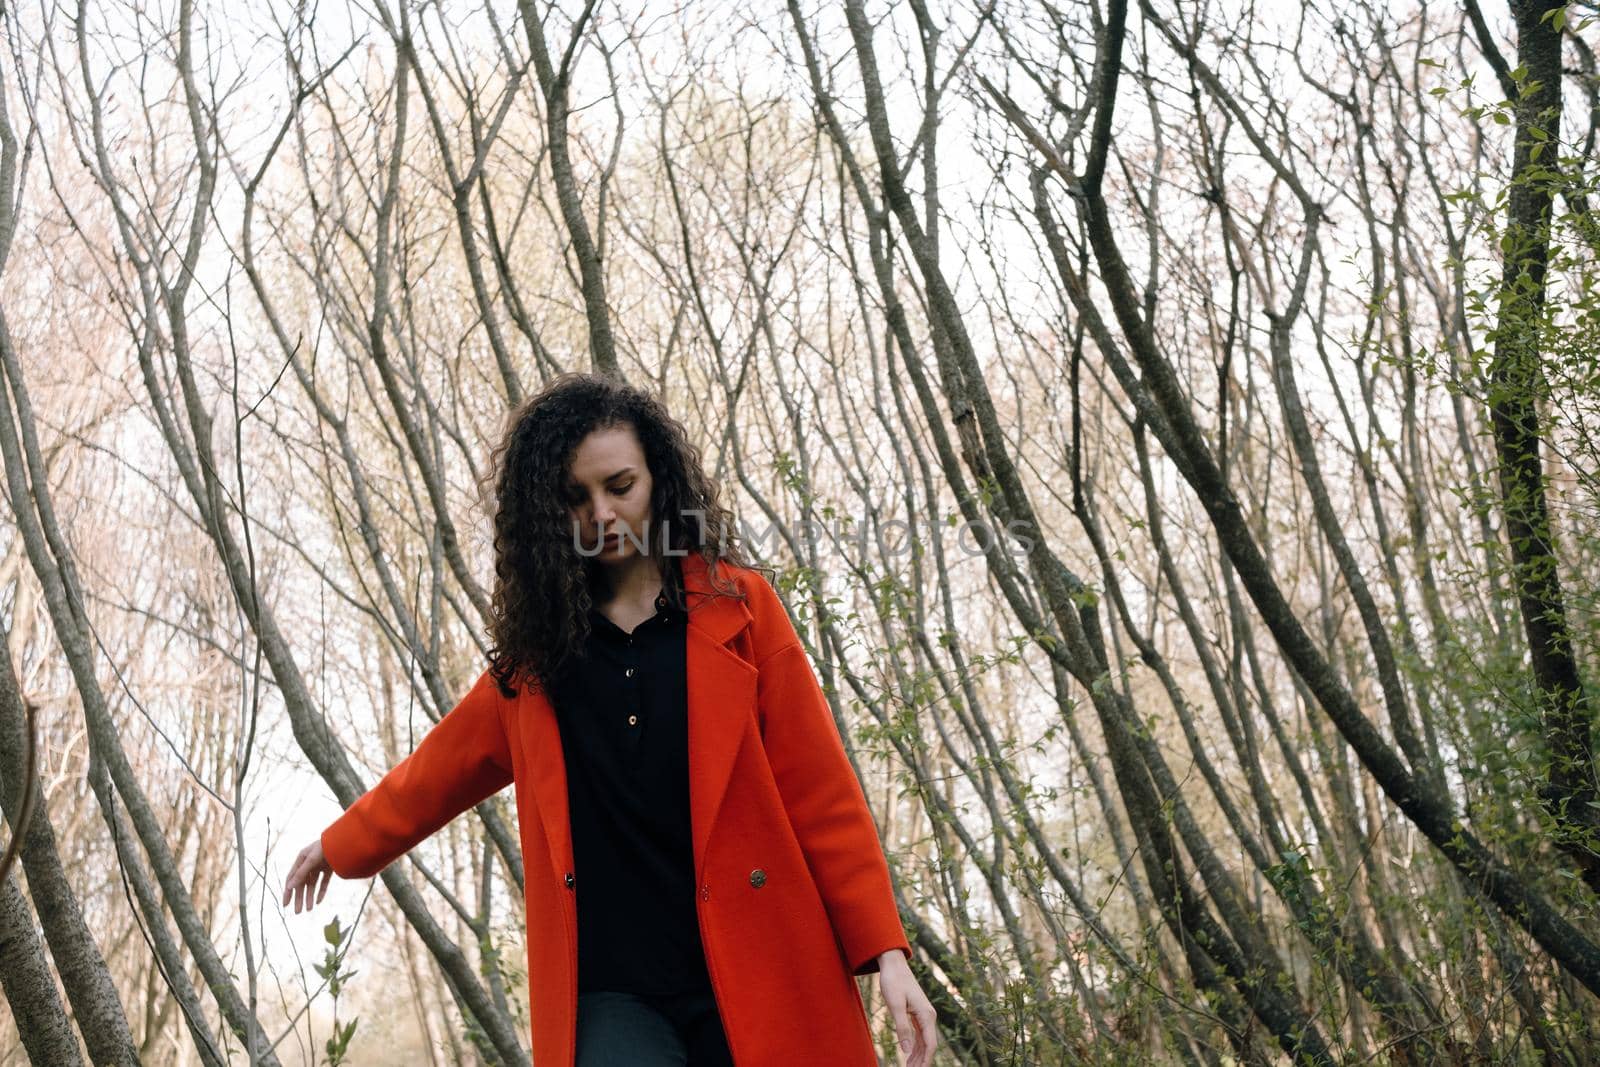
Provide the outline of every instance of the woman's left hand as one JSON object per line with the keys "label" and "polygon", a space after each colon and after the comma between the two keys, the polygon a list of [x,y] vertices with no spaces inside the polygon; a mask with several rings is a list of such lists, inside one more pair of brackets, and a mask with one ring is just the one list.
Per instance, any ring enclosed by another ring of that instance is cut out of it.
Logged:
{"label": "woman's left hand", "polygon": [[936,1016],[930,1002],[917,983],[904,953],[897,949],[883,953],[878,959],[880,988],[891,1015],[901,1050],[906,1057],[906,1067],[927,1067],[932,1061],[932,1054],[937,1038]]}

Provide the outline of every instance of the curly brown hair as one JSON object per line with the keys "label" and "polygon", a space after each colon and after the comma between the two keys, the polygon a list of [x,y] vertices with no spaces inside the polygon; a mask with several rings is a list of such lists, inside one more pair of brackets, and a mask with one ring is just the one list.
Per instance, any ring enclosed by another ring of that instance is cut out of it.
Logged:
{"label": "curly brown hair", "polygon": [[[519,682],[543,688],[577,657],[589,633],[588,618],[597,577],[595,561],[578,551],[564,489],[574,453],[590,432],[631,425],[642,447],[652,479],[651,522],[647,551],[661,562],[664,590],[672,606],[686,608],[679,557],[665,550],[700,554],[716,576],[718,560],[746,568],[732,512],[720,503],[717,483],[704,471],[700,451],[657,397],[623,382],[599,375],[574,373],[559,376],[511,413],[501,440],[492,452],[495,573],[488,630],[490,671],[506,697],[514,696]],[[712,581],[717,593],[743,597],[730,578],[725,585]]]}

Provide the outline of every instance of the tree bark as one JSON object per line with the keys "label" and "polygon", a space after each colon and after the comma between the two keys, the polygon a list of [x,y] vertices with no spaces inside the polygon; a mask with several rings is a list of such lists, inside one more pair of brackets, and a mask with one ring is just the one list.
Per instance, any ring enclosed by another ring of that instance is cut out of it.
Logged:
{"label": "tree bark", "polygon": [[[1500,496],[1512,566],[1510,571],[1527,641],[1538,711],[1549,747],[1547,802],[1559,829],[1557,842],[1577,863],[1591,889],[1600,894],[1600,818],[1593,746],[1593,715],[1576,660],[1545,485],[1539,403],[1548,394],[1541,353],[1554,182],[1537,171],[1544,150],[1557,151],[1561,122],[1561,35],[1549,17],[1567,6],[1560,0],[1512,0],[1519,66],[1526,76],[1515,89],[1515,144],[1503,242],[1504,254],[1498,322],[1494,330],[1488,402],[1499,468]],[[1556,160],[1544,157],[1543,164],[1553,169]]]}
{"label": "tree bark", "polygon": [[[41,805],[33,814],[22,843],[21,860],[28,879],[29,892],[62,985],[81,1030],[92,1062],[99,1067],[138,1067],[140,1062],[124,1010],[104,957],[83,920],[77,897],[62,865],[48,813]],[[15,826],[22,786],[23,704],[8,652],[0,663],[0,795],[7,819]],[[0,621],[0,651],[9,647],[9,637]]]}
{"label": "tree bark", "polygon": [[31,1062],[39,1067],[73,1067],[83,1063],[77,1039],[63,1007],[41,943],[35,932],[32,915],[15,877],[0,879],[0,982],[24,1048]]}

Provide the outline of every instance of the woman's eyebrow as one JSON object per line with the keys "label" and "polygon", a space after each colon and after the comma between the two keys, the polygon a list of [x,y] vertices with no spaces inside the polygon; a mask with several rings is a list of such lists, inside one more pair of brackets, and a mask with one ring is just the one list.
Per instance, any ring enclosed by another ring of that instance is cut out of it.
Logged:
{"label": "woman's eyebrow", "polygon": [[[621,469],[601,479],[605,482],[611,482],[624,475],[635,472],[635,468],[630,466]],[[582,487],[575,481],[569,480],[566,487],[570,490],[574,490]]]}

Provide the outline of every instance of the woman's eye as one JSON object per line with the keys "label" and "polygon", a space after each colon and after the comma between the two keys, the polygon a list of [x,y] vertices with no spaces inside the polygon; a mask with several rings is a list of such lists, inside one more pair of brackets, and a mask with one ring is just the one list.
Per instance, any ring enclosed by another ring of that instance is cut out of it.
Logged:
{"label": "woman's eye", "polygon": [[625,485],[617,487],[614,491],[617,495],[624,495],[632,489],[634,482],[630,482]]}

